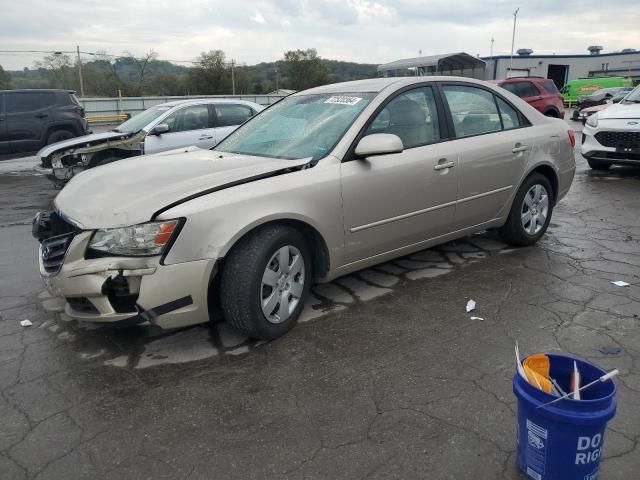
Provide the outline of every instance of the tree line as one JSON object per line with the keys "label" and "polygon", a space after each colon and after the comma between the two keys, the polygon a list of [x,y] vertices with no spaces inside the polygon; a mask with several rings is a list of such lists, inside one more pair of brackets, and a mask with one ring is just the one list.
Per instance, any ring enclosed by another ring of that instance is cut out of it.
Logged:
{"label": "tree line", "polygon": [[[159,59],[157,53],[151,51],[139,58],[127,53],[119,57],[98,54],[90,61],[82,62],[81,67],[85,96],[127,96],[232,94],[265,94],[278,89],[300,90],[329,83],[375,77],[377,65],[330,60],[319,57],[315,49],[299,50],[286,51],[282,60],[249,66],[237,64],[228,58],[222,50],[203,51],[191,66],[180,65]],[[81,92],[77,60],[67,54],[52,54],[44,57],[31,68],[25,68],[20,71],[4,71],[0,65],[0,89],[37,88],[62,88]]]}

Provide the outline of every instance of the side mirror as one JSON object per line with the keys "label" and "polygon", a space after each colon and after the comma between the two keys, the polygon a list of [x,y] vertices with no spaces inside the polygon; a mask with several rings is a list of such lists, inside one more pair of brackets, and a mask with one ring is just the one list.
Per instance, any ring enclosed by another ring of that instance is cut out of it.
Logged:
{"label": "side mirror", "polygon": [[404,149],[402,141],[397,135],[380,133],[364,136],[358,143],[355,149],[355,153],[358,157],[362,157],[364,158],[372,156],[388,154],[401,153]]}
{"label": "side mirror", "polygon": [[164,133],[168,133],[170,130],[170,126],[164,123],[161,123],[153,127],[149,133],[149,135],[156,135],[156,136],[160,135]]}

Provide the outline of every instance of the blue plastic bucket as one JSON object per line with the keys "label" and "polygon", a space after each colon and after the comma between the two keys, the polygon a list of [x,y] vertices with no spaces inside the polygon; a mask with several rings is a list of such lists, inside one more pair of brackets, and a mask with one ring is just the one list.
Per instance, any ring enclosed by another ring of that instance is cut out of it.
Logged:
{"label": "blue plastic bucket", "polygon": [[[598,476],[607,422],[615,415],[616,406],[615,396],[616,388],[612,380],[600,382],[581,392],[582,400],[564,399],[546,407],[536,408],[557,398],[531,385],[516,373],[513,380],[513,390],[517,398],[517,460],[520,470],[533,480],[596,480]],[[575,360],[581,375],[581,384],[585,385],[607,373],[590,362],[569,356],[556,354],[547,354],[550,359],[550,376],[556,380],[565,391],[569,390],[570,379]]]}

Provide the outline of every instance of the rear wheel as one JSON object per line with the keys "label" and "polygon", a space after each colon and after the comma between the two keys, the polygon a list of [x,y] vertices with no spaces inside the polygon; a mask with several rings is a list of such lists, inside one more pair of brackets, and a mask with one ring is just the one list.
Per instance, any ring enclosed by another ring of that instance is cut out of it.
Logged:
{"label": "rear wheel", "polygon": [[236,329],[252,338],[269,340],[281,336],[294,326],[304,306],[312,278],[312,265],[310,252],[303,235],[293,227],[275,225],[260,229],[241,240],[227,256],[221,276],[220,296],[221,306],[225,319]]}
{"label": "rear wheel", "polygon": [[47,145],[66,140],[76,137],[71,131],[62,129],[60,130],[56,130],[50,133],[47,138]]}
{"label": "rear wheel", "polygon": [[515,197],[506,223],[499,231],[501,236],[507,243],[518,246],[527,246],[536,243],[545,233],[551,218],[554,201],[552,188],[548,179],[540,173],[533,173],[524,181]]}
{"label": "rear wheel", "polygon": [[587,159],[587,163],[588,163],[591,169],[604,171],[609,170],[613,163],[600,160],[591,159]]}

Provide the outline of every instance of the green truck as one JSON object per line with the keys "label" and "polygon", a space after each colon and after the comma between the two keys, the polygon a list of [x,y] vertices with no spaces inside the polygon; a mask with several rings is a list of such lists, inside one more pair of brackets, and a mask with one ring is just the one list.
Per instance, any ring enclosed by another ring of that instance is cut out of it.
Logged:
{"label": "green truck", "polygon": [[634,83],[631,77],[625,76],[612,76],[610,77],[602,77],[580,78],[569,81],[560,91],[563,97],[565,103],[570,105],[576,103],[578,97],[582,96],[589,95],[597,90],[605,88],[624,87],[633,87]]}

